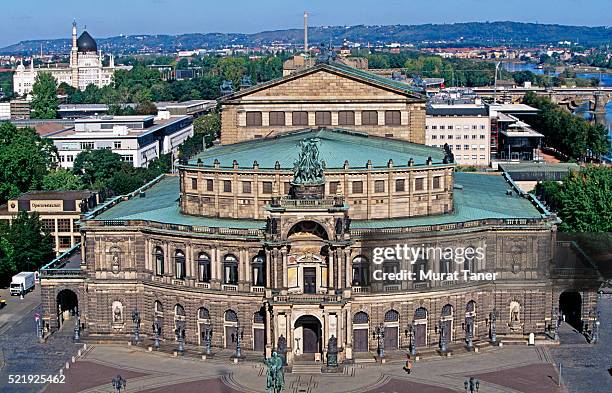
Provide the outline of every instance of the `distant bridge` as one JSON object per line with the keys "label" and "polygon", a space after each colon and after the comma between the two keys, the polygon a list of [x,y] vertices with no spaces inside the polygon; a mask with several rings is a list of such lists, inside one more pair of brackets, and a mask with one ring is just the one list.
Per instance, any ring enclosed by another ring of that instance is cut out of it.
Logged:
{"label": "distant bridge", "polygon": [[596,113],[604,113],[606,104],[612,100],[612,87],[579,87],[573,88],[557,87],[547,88],[533,87],[529,88],[521,87],[508,88],[499,86],[495,92],[494,87],[474,87],[472,90],[478,95],[482,97],[491,98],[496,94],[498,100],[515,103],[521,101],[527,92],[533,92],[539,96],[547,97],[553,102],[572,110],[584,103],[589,101],[589,109]]}

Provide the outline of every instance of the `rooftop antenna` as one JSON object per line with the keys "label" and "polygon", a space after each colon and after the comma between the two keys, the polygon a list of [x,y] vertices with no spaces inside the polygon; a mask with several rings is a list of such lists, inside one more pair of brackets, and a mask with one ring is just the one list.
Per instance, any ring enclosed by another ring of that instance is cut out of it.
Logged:
{"label": "rooftop antenna", "polygon": [[308,53],[309,48],[308,47],[308,12],[306,11],[304,11],[304,53]]}

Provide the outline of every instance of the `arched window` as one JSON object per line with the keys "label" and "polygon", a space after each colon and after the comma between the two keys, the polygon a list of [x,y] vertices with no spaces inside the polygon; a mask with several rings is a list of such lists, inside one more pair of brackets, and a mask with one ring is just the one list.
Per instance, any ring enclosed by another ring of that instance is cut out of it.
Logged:
{"label": "arched window", "polygon": [[441,316],[444,317],[451,317],[453,314],[453,309],[452,305],[448,304],[442,308]]}
{"label": "arched window", "polygon": [[224,284],[237,285],[238,283],[238,261],[236,257],[231,254],[227,254],[224,259]]}
{"label": "arched window", "polygon": [[161,277],[164,273],[164,253],[161,247],[155,247],[154,251],[155,269],[155,274]]}
{"label": "arched window", "polygon": [[238,320],[238,318],[236,312],[232,310],[227,310],[224,315],[224,320],[227,322],[237,322]]}
{"label": "arched window", "polygon": [[185,319],[186,314],[183,306],[179,304],[176,304],[175,307],[175,318],[178,319]]}
{"label": "arched window", "polygon": [[208,254],[204,252],[199,252],[197,261],[198,265],[198,280],[201,282],[210,282],[211,276],[211,263],[210,258]]}
{"label": "arched window", "polygon": [[198,319],[203,320],[209,320],[210,318],[210,314],[208,309],[203,307],[202,307],[198,309]]}
{"label": "arched window", "polygon": [[366,324],[369,322],[369,318],[368,314],[362,311],[355,313],[353,320],[353,324]]}
{"label": "arched window", "polygon": [[[383,273],[398,273],[400,270],[400,262],[397,260],[385,260],[382,264],[383,269]],[[384,277],[384,283],[387,284],[397,284],[400,283],[396,280],[392,280],[388,278],[390,276],[386,275]]]}
{"label": "arched window", "polygon": [[477,313],[476,312],[476,302],[472,300],[468,302],[466,306],[466,313],[473,314]]}
{"label": "arched window", "polygon": [[416,320],[426,320],[427,318],[427,309],[422,307],[415,309],[414,318]]}
{"label": "arched window", "polygon": [[252,269],[252,286],[265,286],[265,259],[264,255],[260,253],[252,259],[251,265]]}
{"label": "arched window", "polygon": [[466,248],[464,252],[465,254],[463,266],[463,270],[467,270],[471,273],[475,273],[475,247],[471,246],[466,247]]}
{"label": "arched window", "polygon": [[368,286],[370,282],[369,273],[369,266],[368,259],[365,257],[360,255],[355,257],[352,262],[352,278],[353,276],[352,285],[355,286]]}
{"label": "arched window", "polygon": [[182,250],[176,250],[174,254],[175,264],[175,278],[178,279],[184,279],[186,274],[185,271],[185,255]]}
{"label": "arched window", "polygon": [[384,320],[386,322],[398,322],[399,320],[399,313],[395,310],[390,310],[385,313]]}
{"label": "arched window", "polygon": [[442,257],[439,262],[440,264],[440,273],[450,273],[452,272],[454,268],[453,264],[453,260],[452,258],[448,258]]}
{"label": "arched window", "polygon": [[256,324],[264,324],[265,319],[265,315],[263,311],[262,313],[262,310],[258,310],[260,311],[255,312],[253,316],[253,323]]}

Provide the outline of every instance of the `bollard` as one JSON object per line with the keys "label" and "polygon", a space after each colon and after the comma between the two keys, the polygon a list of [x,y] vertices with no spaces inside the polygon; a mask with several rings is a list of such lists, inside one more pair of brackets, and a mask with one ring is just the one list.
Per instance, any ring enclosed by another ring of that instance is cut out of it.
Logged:
{"label": "bollard", "polygon": [[77,356],[80,357],[82,354],[82,352],[80,348],[77,352]]}
{"label": "bollard", "polygon": [[76,360],[74,356],[71,357],[71,362],[74,363],[75,363]]}
{"label": "bollard", "polygon": [[234,359],[233,357],[233,362],[236,364],[238,364],[238,360],[239,360],[236,356]]}
{"label": "bollard", "polygon": [[59,371],[59,375],[63,375],[63,369],[62,367]]}
{"label": "bollard", "polygon": [[174,357],[177,357],[178,356],[178,352],[176,351],[174,351],[173,354]]}
{"label": "bollard", "polygon": [[132,344],[131,340],[129,343],[128,341],[128,346],[131,346]]}
{"label": "bollard", "polygon": [[206,360],[207,359],[206,355],[203,355],[201,356],[202,360]]}
{"label": "bollard", "polygon": [[83,345],[83,350],[86,350],[87,349],[87,345],[85,342]]}
{"label": "bollard", "polygon": [[150,345],[148,348],[149,353],[150,352],[152,352],[152,348],[153,349]]}
{"label": "bollard", "polygon": [[67,369],[71,368],[70,367],[70,363],[68,362],[66,362],[65,367]]}

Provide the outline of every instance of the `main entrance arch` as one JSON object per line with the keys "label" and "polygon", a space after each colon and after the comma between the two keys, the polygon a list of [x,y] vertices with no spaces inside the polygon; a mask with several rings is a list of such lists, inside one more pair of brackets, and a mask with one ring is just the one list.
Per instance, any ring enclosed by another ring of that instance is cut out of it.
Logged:
{"label": "main entrance arch", "polygon": [[582,302],[580,293],[576,291],[568,291],[561,293],[559,300],[559,309],[566,322],[573,326],[575,328],[580,331],[582,330],[582,326],[581,309]]}
{"label": "main entrance arch", "polygon": [[56,301],[58,324],[61,327],[64,321],[70,318],[71,315],[75,315],[78,311],[78,298],[77,294],[73,291],[69,289],[63,289],[57,294]]}
{"label": "main entrance arch", "polygon": [[297,354],[313,354],[322,352],[321,348],[322,328],[319,319],[311,315],[303,315],[296,320],[294,327],[294,337],[296,340],[295,345]]}

